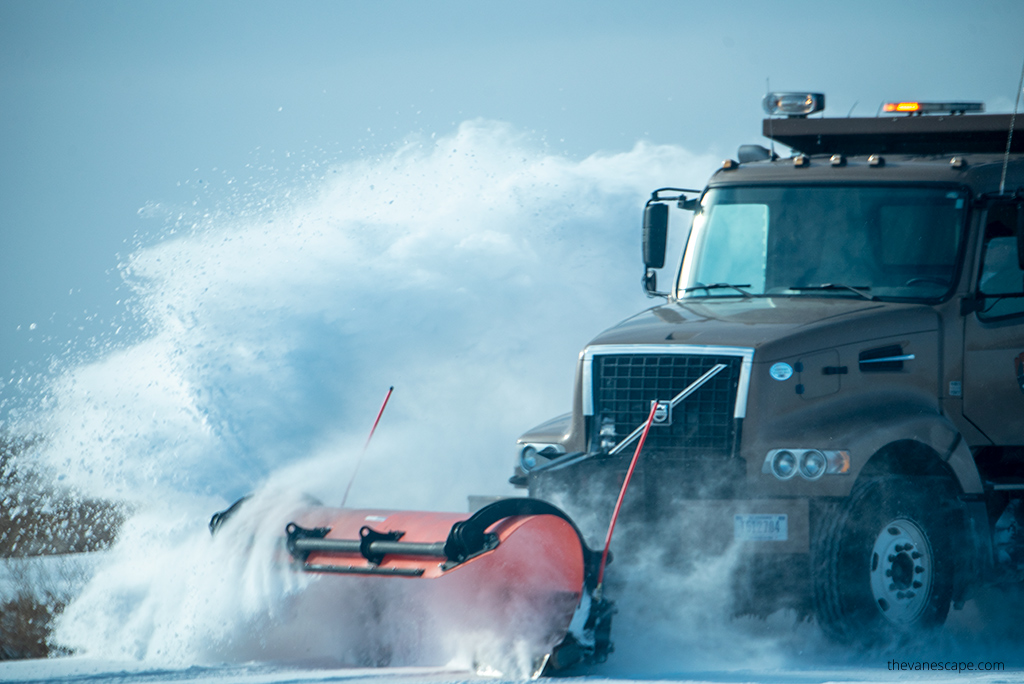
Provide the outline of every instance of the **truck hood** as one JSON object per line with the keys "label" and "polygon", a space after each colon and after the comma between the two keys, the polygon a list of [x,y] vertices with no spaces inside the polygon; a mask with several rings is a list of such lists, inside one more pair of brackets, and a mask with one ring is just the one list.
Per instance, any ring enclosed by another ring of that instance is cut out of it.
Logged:
{"label": "truck hood", "polygon": [[927,305],[870,301],[837,297],[802,297],[689,299],[671,302],[647,310],[620,323],[597,336],[590,345],[627,344],[681,344],[735,346],[755,349],[755,362],[772,362],[781,358],[868,340],[939,329],[939,318],[934,309]]}

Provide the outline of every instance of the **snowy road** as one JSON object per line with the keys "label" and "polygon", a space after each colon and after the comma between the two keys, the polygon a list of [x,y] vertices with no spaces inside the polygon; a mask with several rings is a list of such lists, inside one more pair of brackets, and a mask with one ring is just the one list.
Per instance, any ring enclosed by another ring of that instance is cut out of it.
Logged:
{"label": "snowy road", "polygon": [[[182,669],[155,668],[137,663],[107,662],[75,658],[0,663],[0,682],[50,682],[99,684],[105,682],[124,684],[155,684],[177,682],[231,684],[313,683],[332,682],[387,684],[457,684],[463,682],[490,682],[501,681],[478,677],[468,672],[435,668],[321,669],[261,664],[215,667],[190,667]],[[701,683],[824,684],[834,682],[938,682],[982,684],[1024,681],[1024,672],[1016,669],[993,673],[899,672],[884,666],[875,668],[747,670],[687,671],[660,674],[655,677],[636,679],[609,678],[593,676],[548,681],[581,682],[600,682],[604,684],[622,684],[641,681],[651,683],[662,681]]]}
{"label": "snowy road", "polygon": [[429,683],[446,684],[477,679],[472,673],[432,668],[357,668],[338,669],[301,668],[263,664],[212,666],[194,666],[180,669],[155,667],[150,664],[103,661],[75,658],[22,661],[0,664],[0,682],[87,682],[91,684],[105,682],[158,684],[164,682],[216,682],[220,684],[241,684],[337,682],[388,682],[396,684]]}

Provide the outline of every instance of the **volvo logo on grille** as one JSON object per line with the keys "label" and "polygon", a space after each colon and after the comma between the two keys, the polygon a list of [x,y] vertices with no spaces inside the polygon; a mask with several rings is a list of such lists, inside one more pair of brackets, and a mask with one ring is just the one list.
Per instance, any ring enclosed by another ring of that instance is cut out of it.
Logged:
{"label": "volvo logo on grille", "polygon": [[657,404],[657,408],[654,415],[652,425],[671,425],[672,419],[672,407],[671,402],[665,401],[651,401],[651,405]]}

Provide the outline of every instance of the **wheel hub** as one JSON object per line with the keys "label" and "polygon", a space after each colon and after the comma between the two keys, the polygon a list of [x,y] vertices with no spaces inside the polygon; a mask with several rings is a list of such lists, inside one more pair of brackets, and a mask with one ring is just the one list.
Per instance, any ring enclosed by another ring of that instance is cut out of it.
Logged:
{"label": "wheel hub", "polygon": [[872,594],[881,613],[890,622],[901,625],[909,624],[918,619],[928,603],[931,589],[934,561],[931,546],[923,530],[915,522],[905,519],[896,519],[884,526],[877,536],[872,549],[870,572]]}

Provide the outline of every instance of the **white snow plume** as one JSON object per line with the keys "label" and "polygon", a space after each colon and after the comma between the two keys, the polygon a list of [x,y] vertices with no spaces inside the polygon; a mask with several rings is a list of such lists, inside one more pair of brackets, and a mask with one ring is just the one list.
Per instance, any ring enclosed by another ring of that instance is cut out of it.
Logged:
{"label": "white snow plume", "polygon": [[[733,614],[734,574],[744,561],[734,544],[721,554],[697,553],[684,564],[665,549],[678,545],[671,529],[664,529],[659,543],[622,553],[609,568],[609,593],[619,609],[611,627],[616,650],[599,673],[609,677],[657,679],[702,679],[701,673],[730,671],[730,678],[761,680],[772,673],[803,669],[810,678],[816,673],[855,672],[866,668],[875,677],[890,677],[890,661],[908,663],[910,668],[945,667],[946,672],[932,671],[946,678],[952,666],[978,668],[972,675],[991,674],[992,668],[1017,671],[1024,667],[1024,651],[1015,625],[1024,602],[1024,590],[1015,585],[985,589],[960,609],[950,611],[946,624],[933,632],[867,647],[852,643],[837,643],[826,638],[812,617],[784,608],[763,617]],[[806,567],[794,562],[786,575],[811,583]],[[623,538],[637,531],[622,530]],[[721,681],[721,673],[711,677]]]}
{"label": "white snow plume", "polygon": [[680,567],[665,559],[658,549],[649,549],[649,555],[630,562],[620,557],[616,562],[629,563],[628,567],[608,568],[616,588],[609,590],[619,608],[611,626],[616,649],[606,666],[608,677],[645,676],[677,678],[686,673],[728,670],[743,671],[764,671],[823,664],[822,652],[838,656],[827,665],[834,668],[843,658],[842,651],[831,647],[813,624],[799,620],[793,611],[783,609],[765,618],[732,616],[732,578],[738,559],[736,547],[722,554],[698,556],[694,564]]}
{"label": "white snow plume", "polygon": [[[732,528],[721,531],[722,510],[713,496],[704,495],[708,506],[675,506],[673,515],[655,522],[647,521],[642,499],[645,483],[641,475],[628,490],[611,544],[612,560],[607,567],[605,595],[616,603],[611,632],[614,652],[596,674],[622,678],[700,679],[696,673],[726,670],[755,672],[813,665],[832,667],[848,658],[844,651],[827,643],[817,627],[790,608],[782,608],[765,617],[736,616],[738,602],[736,571],[745,563],[740,548],[732,541]],[[545,491],[546,495],[571,513],[593,550],[603,549],[617,490],[594,485],[584,492]],[[802,570],[794,561],[793,574]]]}
{"label": "white snow plume", "polygon": [[319,504],[305,492],[304,479],[314,470],[331,466],[315,462],[278,471],[211,536],[205,527],[193,524],[203,511],[155,506],[131,519],[101,569],[59,619],[56,641],[93,657],[149,661],[179,667],[202,663],[272,661],[334,667],[445,666],[468,670],[484,666],[509,678],[527,678],[534,668],[538,642],[551,633],[535,605],[504,602],[502,592],[479,592],[481,572],[466,567],[460,579],[429,580],[306,574],[294,570],[282,541],[282,531],[300,510]]}
{"label": "white snow plume", "polygon": [[201,493],[230,500],[251,490],[277,468],[322,449],[349,467],[388,386],[397,388],[353,495],[352,503],[462,508],[466,492],[500,491],[510,469],[512,440],[523,429],[569,409],[576,353],[594,333],[647,304],[638,285],[640,208],[651,188],[702,176],[710,164],[674,147],[639,144],[629,152],[574,161],[541,152],[507,126],[474,120],[435,142],[411,142],[385,157],[342,165],[309,187],[293,192],[290,206],[234,217],[228,211],[131,255],[122,268],[149,329],[145,339],[94,362],[64,370],[52,381],[44,408],[23,427],[48,437],[39,455],[86,493],[145,499],[152,493]]}
{"label": "white snow plume", "polygon": [[60,619],[55,640],[89,655],[114,659],[142,659],[175,664],[230,661],[234,654],[254,651],[275,621],[283,621],[288,597],[301,590],[307,579],[290,571],[280,558],[279,537],[290,513],[302,505],[302,496],[285,489],[276,489],[249,500],[251,515],[236,517],[230,533],[213,538],[194,518],[204,513],[200,507],[157,502],[127,521],[118,544],[107,555],[106,562]]}
{"label": "white snow plume", "polygon": [[[146,321],[144,334],[90,362],[57,370],[38,406],[19,410],[11,430],[42,436],[31,457],[84,494],[127,502],[135,511],[91,582],[59,622],[54,640],[83,654],[188,661],[244,659],[291,649],[315,657],[339,657],[346,633],[359,632],[358,611],[348,609],[349,623],[335,624],[357,597],[339,597],[298,615],[304,583],[271,564],[288,510],[308,494],[337,505],[388,385],[396,390],[347,501],[352,506],[464,510],[467,493],[506,493],[516,434],[569,408],[577,352],[594,333],[648,304],[639,289],[639,209],[655,186],[699,184],[713,163],[676,147],[637,144],[631,151],[575,161],[548,153],[506,125],[476,120],[435,141],[413,140],[378,158],[342,164],[322,178],[267,199],[253,186],[239,204],[190,224],[186,216],[163,241],[137,250],[123,263],[123,277],[135,293],[132,314]],[[259,515],[221,540],[211,540],[205,528],[209,515],[249,491],[262,491]]]}

